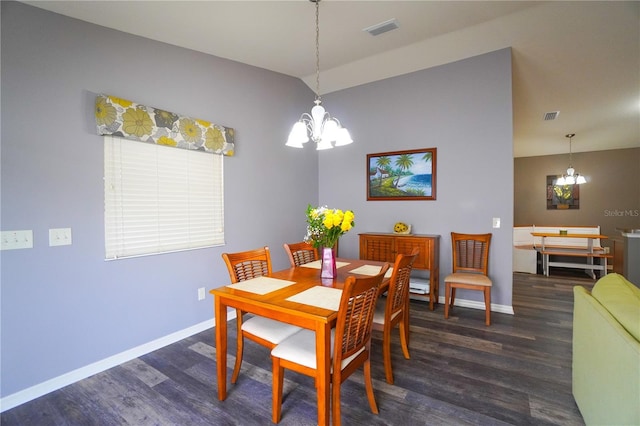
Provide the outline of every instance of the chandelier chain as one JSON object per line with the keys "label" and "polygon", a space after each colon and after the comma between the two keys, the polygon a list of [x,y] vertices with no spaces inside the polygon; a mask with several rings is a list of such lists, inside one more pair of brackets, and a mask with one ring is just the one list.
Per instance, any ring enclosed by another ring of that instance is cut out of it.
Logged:
{"label": "chandelier chain", "polygon": [[316,20],[316,75],[316,97],[318,101],[320,98],[320,66],[319,43],[319,4],[320,0],[315,0],[316,6],[316,12],[315,16]]}

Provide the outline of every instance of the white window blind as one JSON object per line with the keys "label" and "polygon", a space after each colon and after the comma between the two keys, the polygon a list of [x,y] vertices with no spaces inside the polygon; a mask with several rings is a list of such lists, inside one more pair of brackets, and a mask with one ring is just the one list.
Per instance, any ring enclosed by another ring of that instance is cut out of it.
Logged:
{"label": "white window blind", "polygon": [[223,156],[203,152],[134,141],[105,135],[105,258],[109,260],[119,258],[162,253],[220,245],[224,244],[223,167]]}

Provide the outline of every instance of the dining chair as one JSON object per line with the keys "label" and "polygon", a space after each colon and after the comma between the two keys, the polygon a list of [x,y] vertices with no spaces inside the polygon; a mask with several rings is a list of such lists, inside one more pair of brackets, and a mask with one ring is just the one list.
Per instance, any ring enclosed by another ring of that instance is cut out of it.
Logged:
{"label": "dining chair", "polygon": [[[236,383],[240,370],[243,356],[244,338],[247,338],[270,349],[286,338],[301,330],[299,327],[256,315],[243,322],[243,313],[240,309],[236,309],[237,333],[237,347],[236,358],[231,382]],[[269,276],[272,272],[270,253],[269,249],[266,245],[264,248],[241,252],[231,253],[223,253],[222,257],[227,267],[232,284],[261,276]]]}
{"label": "dining chair", "polygon": [[450,308],[453,308],[457,288],[481,291],[484,293],[485,309],[485,325],[490,326],[491,298],[492,281],[488,276],[488,269],[489,251],[492,234],[466,234],[451,232],[453,272],[445,278],[445,304],[444,317],[448,320]]}
{"label": "dining chair", "polygon": [[[345,281],[340,301],[336,325],[331,334],[332,355],[331,366],[331,400],[333,424],[340,425],[340,393],[341,385],[359,366],[364,366],[364,380],[368,401],[372,412],[378,415],[371,376],[370,351],[372,324],[379,287],[390,265],[385,262],[378,275],[361,278],[349,275]],[[280,421],[284,370],[286,368],[315,378],[317,384],[315,331],[304,329],[287,338],[275,347],[271,353],[273,364],[273,393],[272,419],[275,424]]]}
{"label": "dining chair", "polygon": [[319,259],[318,249],[311,244],[303,241],[296,243],[285,243],[284,248],[287,254],[290,261],[292,267],[296,267]]}
{"label": "dining chair", "polygon": [[410,276],[414,261],[419,253],[419,248],[415,247],[410,255],[398,254],[395,261],[386,298],[380,297],[377,302],[373,322],[373,330],[383,331],[383,356],[386,380],[390,384],[394,384],[391,361],[391,333],[394,327],[398,325],[402,350],[405,359],[410,359],[409,348],[409,298]]}

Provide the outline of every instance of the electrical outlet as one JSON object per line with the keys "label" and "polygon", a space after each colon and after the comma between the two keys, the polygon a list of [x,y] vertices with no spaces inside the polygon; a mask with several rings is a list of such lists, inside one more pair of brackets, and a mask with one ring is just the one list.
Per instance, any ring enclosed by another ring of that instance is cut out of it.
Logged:
{"label": "electrical outlet", "polygon": [[205,299],[205,288],[203,287],[199,288],[198,289],[198,300],[200,301]]}

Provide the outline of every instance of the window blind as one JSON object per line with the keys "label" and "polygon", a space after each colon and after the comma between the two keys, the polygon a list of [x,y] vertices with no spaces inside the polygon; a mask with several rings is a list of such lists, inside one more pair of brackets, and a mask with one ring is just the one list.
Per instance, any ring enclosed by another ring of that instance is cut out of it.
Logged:
{"label": "window blind", "polygon": [[107,260],[214,246],[224,244],[223,165],[223,156],[147,143],[142,143],[112,136],[104,136],[105,208],[105,256]]}

